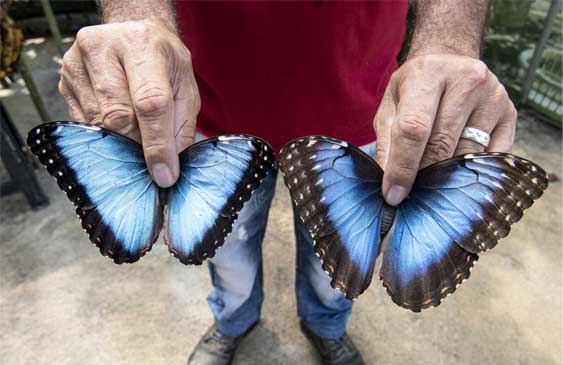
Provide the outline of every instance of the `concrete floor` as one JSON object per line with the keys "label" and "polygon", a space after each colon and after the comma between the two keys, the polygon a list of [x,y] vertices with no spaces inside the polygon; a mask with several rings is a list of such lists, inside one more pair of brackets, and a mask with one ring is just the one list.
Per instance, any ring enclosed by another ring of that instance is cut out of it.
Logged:
{"label": "concrete floor", "polygon": [[[48,208],[31,211],[20,193],[2,199],[0,213],[0,362],[5,364],[181,364],[212,321],[205,299],[211,285],[205,267],[186,267],[170,256],[160,240],[145,258],[133,265],[118,266],[98,254],[81,229],[70,204],[45,172],[40,171],[40,178],[53,203]],[[498,247],[482,256],[468,281],[439,307],[415,314],[395,306],[376,280],[355,306],[348,331],[369,364],[560,364],[562,356],[562,308],[561,181],[553,182],[543,198],[532,207],[510,235]],[[264,245],[266,299],[261,324],[242,344],[236,359],[237,364],[306,364],[318,362],[315,352],[299,331],[293,292],[294,272],[294,244],[289,195],[279,180],[278,191],[274,200]],[[550,172],[561,178],[561,132],[525,116],[520,122],[515,153],[538,162]],[[52,44],[29,45],[26,50],[33,59],[34,73],[54,119],[68,119],[63,102],[56,92],[58,62]],[[23,134],[39,121],[23,88],[17,86],[15,92],[0,91]]]}

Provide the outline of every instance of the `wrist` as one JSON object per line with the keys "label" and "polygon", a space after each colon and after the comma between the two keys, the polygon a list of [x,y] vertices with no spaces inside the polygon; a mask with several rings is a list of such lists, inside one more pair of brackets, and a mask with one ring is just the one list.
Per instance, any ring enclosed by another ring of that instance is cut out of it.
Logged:
{"label": "wrist", "polygon": [[119,0],[100,0],[100,7],[102,18],[104,23],[117,23],[131,21],[142,21],[158,23],[166,28],[177,35],[177,27],[174,12],[170,1],[156,0],[141,0],[134,2]]}
{"label": "wrist", "polygon": [[409,53],[407,58],[432,54],[448,54],[471,57],[476,59],[480,58],[482,40],[486,26],[487,12],[489,0],[417,0],[415,10],[414,32]]}
{"label": "wrist", "polygon": [[458,42],[446,41],[448,42],[432,42],[431,40],[417,41],[413,40],[407,56],[407,60],[418,56],[442,54],[446,54],[470,57],[476,59],[480,59],[480,41],[465,41],[461,40]]}

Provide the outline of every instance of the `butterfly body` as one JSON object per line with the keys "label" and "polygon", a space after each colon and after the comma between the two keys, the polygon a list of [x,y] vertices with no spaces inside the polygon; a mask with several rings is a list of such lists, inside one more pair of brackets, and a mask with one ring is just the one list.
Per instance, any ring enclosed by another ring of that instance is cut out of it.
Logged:
{"label": "butterfly body", "polygon": [[165,241],[171,252],[185,264],[199,264],[207,258],[212,257],[230,232],[238,213],[260,182],[273,167],[274,153],[266,143],[255,137],[243,135],[221,136],[196,143],[180,153],[180,178],[174,186],[166,189],[159,188],[152,180],[145,162],[141,145],[132,140],[100,127],[74,122],[52,122],[35,127],[28,135],[28,144],[31,150],[47,168],[58,184],[76,206],[76,211],[91,241],[99,247],[101,253],[113,259],[116,263],[135,262],[149,250],[157,239],[164,223],[165,231]]}
{"label": "butterfly body", "polygon": [[469,154],[452,158],[427,167],[420,171],[408,197],[397,207],[389,207],[383,199],[381,187],[384,172],[373,159],[357,148],[337,139],[320,136],[310,136],[293,141],[285,145],[279,156],[279,165],[300,217],[312,236],[316,252],[332,280],[332,286],[341,290],[351,299],[360,295],[370,284],[377,256],[382,260],[380,279],[395,303],[414,311],[437,305],[468,277],[479,254],[495,246],[500,239],[508,235],[511,225],[521,218],[524,210],[531,206],[547,187],[547,173],[534,163],[510,154],[494,153]]}

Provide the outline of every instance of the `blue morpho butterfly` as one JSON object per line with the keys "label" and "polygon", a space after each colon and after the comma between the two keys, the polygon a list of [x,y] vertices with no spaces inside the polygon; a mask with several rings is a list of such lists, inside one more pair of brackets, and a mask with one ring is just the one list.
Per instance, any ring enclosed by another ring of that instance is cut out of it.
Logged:
{"label": "blue morpho butterfly", "polygon": [[332,278],[331,285],[345,293],[350,300],[361,294],[370,285],[377,256],[382,255],[380,278],[395,304],[414,311],[437,305],[463,281],[468,278],[478,254],[495,246],[498,240],[508,235],[510,228],[545,190],[548,184],[546,172],[537,165],[514,155],[501,153],[485,153],[467,154],[436,163],[419,171],[411,193],[396,209],[386,204],[381,194],[382,170],[374,160],[357,148],[339,140],[320,136],[309,136],[285,144],[280,154],[278,163],[300,217],[312,236],[316,253],[321,259],[323,268]]}
{"label": "blue morpho butterfly", "polygon": [[29,132],[27,141],[31,150],[45,166],[74,204],[83,227],[102,254],[110,257],[117,263],[133,263],[151,249],[158,236],[164,221],[165,241],[170,251],[184,264],[199,264],[207,258],[212,257],[230,232],[238,213],[265,176],[274,166],[274,154],[270,146],[259,138],[246,135],[227,135],[209,139],[194,144],[180,153],[180,177],[175,185],[167,189],[159,188],[152,180],[147,170],[141,145],[130,139],[97,126],[72,122],[53,122],[40,125]]}

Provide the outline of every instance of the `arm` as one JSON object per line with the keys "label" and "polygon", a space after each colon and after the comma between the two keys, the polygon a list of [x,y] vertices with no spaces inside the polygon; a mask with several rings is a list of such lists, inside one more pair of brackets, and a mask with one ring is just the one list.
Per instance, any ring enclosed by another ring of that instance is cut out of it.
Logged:
{"label": "arm", "polygon": [[472,152],[483,152],[485,148],[471,141],[460,138],[463,128],[469,126],[483,130],[491,135],[491,141],[486,151],[510,152],[514,138],[516,122],[516,111],[504,88],[479,57],[482,36],[487,16],[488,0],[418,0],[414,34],[407,60],[392,76],[374,121],[374,126],[378,135],[377,160],[384,169],[383,193],[388,203],[395,206],[404,199],[412,186],[418,169],[455,155]]}
{"label": "arm", "polygon": [[78,32],[76,40],[63,59],[59,91],[64,97],[72,119],[98,124],[142,142],[146,161],[151,175],[157,184],[164,187],[172,185],[177,179],[179,172],[178,153],[192,143],[195,137],[195,123],[200,104],[199,94],[193,73],[190,54],[177,35],[172,7],[168,1],[156,0],[102,0],[100,6],[105,24],[83,28]]}
{"label": "arm", "polygon": [[160,21],[168,27],[176,32],[176,22],[173,8],[172,1],[168,0],[144,0],[140,1],[120,0],[99,0],[99,5],[104,23],[113,23],[131,21],[153,20]]}

